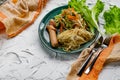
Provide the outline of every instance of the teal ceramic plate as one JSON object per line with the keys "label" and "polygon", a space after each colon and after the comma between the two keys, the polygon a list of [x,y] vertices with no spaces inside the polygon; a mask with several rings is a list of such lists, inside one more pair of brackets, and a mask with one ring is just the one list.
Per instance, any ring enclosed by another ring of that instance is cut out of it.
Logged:
{"label": "teal ceramic plate", "polygon": [[68,8],[67,7],[67,5],[63,6],[56,8],[51,11],[44,17],[40,23],[38,31],[39,36],[41,43],[44,47],[45,48],[54,52],[59,53],[76,53],[80,52],[85,48],[89,47],[97,38],[99,34],[99,33],[96,29],[95,32],[96,30],[95,34],[96,34],[93,39],[86,43],[82,45],[81,46],[79,49],[72,51],[68,52],[64,51],[61,49],[57,48],[53,48],[50,43],[49,36],[49,35],[46,29],[46,25],[48,24],[50,19],[54,18],[54,16],[60,13],[62,9]]}

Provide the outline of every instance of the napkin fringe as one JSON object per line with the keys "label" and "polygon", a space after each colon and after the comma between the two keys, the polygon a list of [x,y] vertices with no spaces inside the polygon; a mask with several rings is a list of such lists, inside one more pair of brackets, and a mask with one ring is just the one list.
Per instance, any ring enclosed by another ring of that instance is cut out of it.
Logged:
{"label": "napkin fringe", "polygon": [[[17,0],[19,3],[18,5],[17,2],[15,2],[13,3],[12,0],[9,1],[7,1],[0,6],[0,30],[2,30],[5,29],[5,32],[8,37],[9,38],[15,37],[17,35],[30,26],[30,25],[33,24],[35,20],[35,21],[44,7],[48,1],[48,0],[38,0],[38,1],[37,0],[31,0],[31,2],[30,3],[33,3],[33,5],[32,4],[30,4],[30,6],[32,6],[32,7],[30,7],[32,9],[33,8],[33,10],[29,11],[30,9],[27,9],[29,5],[27,3],[27,2],[25,2],[26,0]],[[37,4],[35,5],[35,4],[37,1],[38,5]],[[4,7],[5,7],[5,10],[4,10]],[[14,10],[13,12],[12,10]],[[17,22],[17,20],[19,21]],[[7,5],[7,8],[6,5]],[[37,5],[37,7],[36,6]],[[26,16],[28,16],[26,17]],[[34,3],[33,3],[34,2]],[[13,8],[12,7],[13,7]],[[36,9],[35,8],[36,8]],[[35,9],[35,10],[34,9]],[[18,11],[17,11],[18,10]],[[16,23],[17,22],[17,23]],[[18,23],[18,24],[17,24]]]}

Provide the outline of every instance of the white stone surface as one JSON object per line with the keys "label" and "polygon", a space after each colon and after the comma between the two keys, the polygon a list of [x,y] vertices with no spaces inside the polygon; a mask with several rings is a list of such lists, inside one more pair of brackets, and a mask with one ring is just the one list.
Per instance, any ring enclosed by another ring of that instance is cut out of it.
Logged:
{"label": "white stone surface", "polygon": [[[32,25],[17,36],[13,38],[9,39],[6,39],[4,35],[0,35],[0,80],[66,80],[66,76],[68,73],[70,69],[71,64],[76,60],[79,54],[67,54],[69,55],[62,54],[58,54],[51,52],[45,51],[43,47],[41,45],[38,34],[38,30],[39,24],[43,17],[51,10],[59,6],[67,4],[68,0],[49,0],[48,4],[46,6],[37,19],[34,23],[33,25]],[[104,68],[99,77],[99,80],[120,80],[120,63],[115,63],[110,65],[109,65]],[[120,5],[120,1],[118,0],[105,0],[105,1],[107,5],[112,4],[110,5],[117,4],[119,7]],[[87,3],[93,4],[95,3],[94,0],[86,0],[89,2]]]}

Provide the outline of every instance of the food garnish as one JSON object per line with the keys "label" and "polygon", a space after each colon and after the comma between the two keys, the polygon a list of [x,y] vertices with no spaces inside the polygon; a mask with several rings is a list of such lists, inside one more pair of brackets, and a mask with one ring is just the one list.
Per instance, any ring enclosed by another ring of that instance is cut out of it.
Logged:
{"label": "food garnish", "polygon": [[[76,27],[83,28],[88,28],[86,27],[87,25],[85,21],[84,21],[80,14],[77,13],[74,9],[75,8],[70,8],[66,9],[62,10],[62,11],[59,15],[55,16],[55,21],[57,25],[56,24],[57,27],[61,27],[65,29],[65,30],[70,29],[72,29]],[[61,26],[59,26],[59,25],[60,25]]]}
{"label": "food garnish", "polygon": [[68,4],[68,6],[69,6],[75,9],[76,12],[81,14],[84,19],[87,23],[90,28],[91,31],[94,35],[94,29],[95,31],[94,27],[95,28],[102,34],[101,30],[99,28],[98,22],[98,18],[99,14],[103,11],[104,7],[104,3],[99,0],[97,0],[97,3],[92,7],[94,8],[90,9],[89,8],[86,4],[86,0],[70,0]]}
{"label": "food garnish", "polygon": [[104,12],[105,26],[104,27],[106,31],[107,32],[105,33],[110,35],[116,33],[120,33],[120,8],[116,6],[112,6],[111,8],[110,6],[110,9]]}

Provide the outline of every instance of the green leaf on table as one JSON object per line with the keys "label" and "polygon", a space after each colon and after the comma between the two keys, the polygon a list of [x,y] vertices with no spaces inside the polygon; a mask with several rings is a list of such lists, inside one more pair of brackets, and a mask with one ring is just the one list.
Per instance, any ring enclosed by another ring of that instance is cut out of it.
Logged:
{"label": "green leaf on table", "polygon": [[116,6],[112,6],[111,8],[110,6],[110,9],[104,12],[105,26],[104,27],[106,31],[106,34],[109,34],[120,33],[120,8]]}

